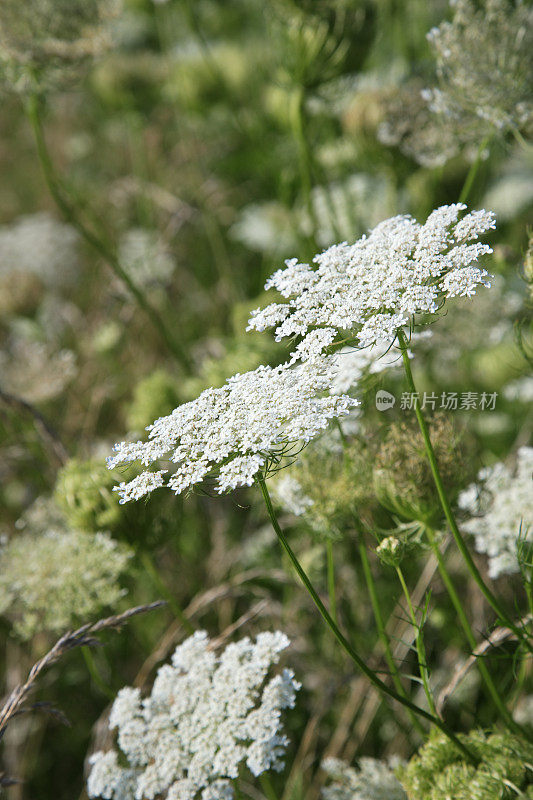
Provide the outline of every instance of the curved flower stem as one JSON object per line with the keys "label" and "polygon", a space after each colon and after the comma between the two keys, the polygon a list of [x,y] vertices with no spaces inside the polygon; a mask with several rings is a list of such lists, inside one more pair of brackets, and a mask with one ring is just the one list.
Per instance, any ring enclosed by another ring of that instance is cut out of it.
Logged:
{"label": "curved flower stem", "polygon": [[[359,545],[359,551],[366,583],[372,606],[374,616],[378,630],[378,635],[383,647],[385,658],[387,662],[396,691],[406,698],[406,693],[401,681],[399,672],[393,656],[378,600],[375,583],[372,574],[364,541],[360,540]],[[411,709],[407,709],[409,715],[414,728],[424,737],[426,734],[424,728],[415,714]]]}
{"label": "curved flower stem", "polygon": [[363,658],[359,655],[340,630],[327,610],[310,580],[289,544],[277,520],[266,484],[263,476],[256,478],[261,489],[270,520],[281,544],[288,556],[295,570],[311,597],[321,616],[343,649],[361,671],[380,692],[389,696],[417,714],[427,719],[440,729],[455,745],[469,762],[476,765],[479,763],[479,759],[467,748],[441,719],[423,709],[401,695],[381,680],[375,672],[366,663]]}
{"label": "curved flower stem", "polygon": [[335,587],[335,577],[333,553],[333,545],[331,540],[327,540],[326,545],[327,573],[327,580],[330,612],[332,617],[336,623],[338,622],[337,617],[336,592]]}
{"label": "curved flower stem", "polygon": [[[455,541],[471,575],[488,602],[497,615],[498,619],[504,623],[533,654],[533,644],[524,637],[524,632],[517,627],[504,610],[495,596],[486,585],[473,560],[469,550],[459,530],[444,488],[433,447],[431,441],[427,424],[423,414],[417,403],[415,403],[415,413],[424,442],[426,452],[435,484],[443,511]],[[411,370],[406,337],[402,329],[398,329],[398,338],[408,385],[411,392],[416,396],[417,392]]]}
{"label": "curved flower stem", "polygon": [[461,203],[465,203],[469,195],[481,163],[483,154],[492,136],[488,135],[482,141],[478,149],[475,159],[472,163],[467,174],[458,202]]}
{"label": "curved flower stem", "polygon": [[117,257],[108,245],[96,234],[82,222],[74,205],[67,196],[55,169],[46,143],[40,114],[39,99],[35,94],[29,98],[26,108],[27,114],[33,130],[37,151],[47,186],[55,202],[67,221],[75,228],[83,239],[95,250],[99,253],[120,280],[127,288],[139,306],[149,318],[152,324],[173,355],[180,361],[187,364],[189,359],[183,347],[170,333],[157,311],[148,301],[144,295],[121,265]]}
{"label": "curved flower stem", "polygon": [[437,714],[434,701],[429,684],[429,673],[427,665],[427,661],[421,625],[417,621],[416,615],[413,607],[409,591],[400,566],[397,566],[396,569],[408,607],[410,619],[416,634],[415,638],[417,655],[419,670],[428,705],[433,715]]}
{"label": "curved flower stem", "polygon": [[[435,538],[434,531],[426,525],[425,532],[437,560],[439,572],[452,602],[472,652],[477,648],[477,642],[470,624],[445,563],[444,559]],[[494,683],[482,656],[475,661],[494,704],[508,727],[518,733],[523,733],[520,726],[516,724],[501,697],[500,693]]]}

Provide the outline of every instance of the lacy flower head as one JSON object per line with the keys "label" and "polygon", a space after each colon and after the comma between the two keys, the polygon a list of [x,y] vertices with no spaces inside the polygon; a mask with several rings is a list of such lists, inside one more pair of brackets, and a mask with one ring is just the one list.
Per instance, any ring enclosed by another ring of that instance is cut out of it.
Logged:
{"label": "lacy flower head", "polygon": [[325,357],[320,363],[291,366],[287,364],[276,367],[261,366],[253,371],[232,376],[222,388],[205,390],[197,399],[179,406],[169,415],[148,426],[149,441],[115,444],[115,455],[107,460],[109,469],[124,463],[140,461],[145,467],[164,458],[177,466],[168,479],[164,477],[170,470],[145,471],[131,481],[117,487],[123,502],[141,497],[166,484],[178,494],[209,478],[216,477],[215,490],[220,493],[242,486],[252,484],[257,474],[267,475],[274,470],[282,457],[300,444],[305,444],[327,427],[329,420],[346,414],[359,402],[346,396],[317,396],[329,389],[334,371],[333,360]]}
{"label": "lacy flower head", "polygon": [[487,555],[489,560],[489,576],[494,579],[500,576],[518,572],[520,567],[520,547],[533,542],[533,447],[523,447],[518,450],[516,468],[514,472],[501,462],[480,471],[478,478],[480,485],[472,485],[459,496],[459,505],[472,516],[463,524],[463,529],[475,536],[476,550]]}
{"label": "lacy flower head", "polygon": [[86,620],[106,607],[114,607],[124,593],[119,583],[119,577],[126,569],[132,554],[128,547],[115,541],[106,533],[86,533],[64,528],[60,525],[38,533],[29,530],[12,538],[0,550],[0,612],[13,622],[14,630],[21,638],[28,639],[39,631],[63,632],[81,620]]}
{"label": "lacy flower head", "polygon": [[323,761],[322,768],[328,775],[330,779],[329,785],[322,790],[322,800],[407,800],[407,796],[395,775],[394,769],[401,764],[399,759],[393,757],[386,762],[363,756],[359,761],[358,769],[354,769],[341,760],[334,758],[328,758]]}
{"label": "lacy flower head", "polygon": [[[443,23],[428,34],[428,39],[435,52],[440,87],[426,91],[425,97],[433,113],[444,118],[461,120],[465,131],[470,127],[484,135],[515,129],[524,131],[531,130],[533,121],[533,105],[531,91],[533,76],[533,10],[529,4],[520,0],[487,0],[477,3],[472,0],[454,0],[453,5],[453,21]],[[480,121],[484,126],[484,130],[479,127]]]}
{"label": "lacy flower head", "polygon": [[147,800],[164,797],[168,800],[232,800],[234,796],[232,781],[238,778],[240,768],[246,766],[255,777],[270,769],[280,771],[283,767],[283,757],[288,741],[282,730],[281,711],[294,706],[296,691],[301,687],[288,668],[268,680],[269,669],[279,661],[280,654],[290,643],[281,632],[261,632],[254,643],[247,637],[236,643],[231,643],[217,656],[205,632],[197,632],[176,649],[171,664],[160,667],[150,696],[142,700],[139,689],[125,688],[120,691],[111,710],[109,726],[118,731],[117,741],[120,751],[97,752],[91,759],[92,766],[88,781],[88,797],[101,797],[107,800]]}
{"label": "lacy flower head", "polygon": [[459,218],[466,207],[460,203],[433,210],[423,226],[409,216],[399,216],[386,220],[353,244],[344,243],[333,246],[313,258],[314,266],[291,259],[268,280],[266,288],[275,288],[289,302],[272,304],[253,312],[248,329],[262,330],[276,325],[276,340],[291,336],[303,337],[292,358],[305,360],[320,356],[331,344],[352,339],[361,346],[394,341],[399,328],[412,323],[415,314],[434,314],[449,297],[474,295],[479,284],[489,286],[487,271],[476,264],[480,257],[493,251],[490,247],[477,241],[480,235],[495,227],[494,215],[484,210],[474,211]]}

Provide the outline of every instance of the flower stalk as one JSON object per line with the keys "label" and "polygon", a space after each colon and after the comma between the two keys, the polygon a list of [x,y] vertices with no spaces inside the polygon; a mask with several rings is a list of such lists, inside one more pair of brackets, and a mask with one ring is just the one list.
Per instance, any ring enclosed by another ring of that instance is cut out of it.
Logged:
{"label": "flower stalk", "polygon": [[380,693],[387,695],[420,716],[428,720],[443,732],[471,764],[476,765],[479,761],[441,719],[413,703],[382,681],[377,675],[365,662],[352,646],[338,627],[326,608],[298,559],[289,544],[278,522],[271,500],[265,480],[262,476],[258,476],[256,480],[260,487],[271,523],[282,546],[289,558],[296,572],[307,590],[324,621],[346,653]]}
{"label": "flower stalk", "polygon": [[[489,604],[497,614],[498,620],[502,622],[513,631],[520,641],[524,642],[528,649],[533,653],[533,644],[524,637],[524,632],[518,628],[506,613],[495,596],[486,585],[459,530],[444,487],[425,418],[418,404],[415,402],[415,413],[424,442],[424,445],[441,505],[454,539],[471,575]],[[410,391],[416,396],[417,392],[412,373],[408,353],[408,345],[403,329],[398,329],[397,334],[407,381]]]}

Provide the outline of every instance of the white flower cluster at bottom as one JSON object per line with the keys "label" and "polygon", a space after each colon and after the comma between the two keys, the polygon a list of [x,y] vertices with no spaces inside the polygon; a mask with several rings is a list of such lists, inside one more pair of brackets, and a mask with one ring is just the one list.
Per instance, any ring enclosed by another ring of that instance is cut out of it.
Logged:
{"label": "white flower cluster at bottom", "polygon": [[240,765],[245,764],[255,777],[268,769],[281,770],[288,739],[282,732],[281,711],[294,706],[296,691],[301,687],[289,668],[267,681],[267,675],[272,665],[278,663],[280,652],[290,644],[288,638],[281,632],[261,632],[254,643],[247,637],[236,643],[230,643],[219,656],[215,653],[205,632],[197,632],[176,649],[171,664],[160,667],[150,696],[142,701],[139,689],[127,687],[120,691],[111,710],[109,726],[118,729],[118,744],[128,763],[125,768],[117,751],[99,752],[92,756],[87,789],[89,797],[107,800],[150,800],[164,796],[169,800],[232,800],[234,796],[231,780],[238,778]]}

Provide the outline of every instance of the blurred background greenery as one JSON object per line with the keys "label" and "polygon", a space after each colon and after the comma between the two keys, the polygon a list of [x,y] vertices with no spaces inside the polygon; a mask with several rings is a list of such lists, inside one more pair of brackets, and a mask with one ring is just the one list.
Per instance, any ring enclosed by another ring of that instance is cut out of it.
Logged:
{"label": "blurred background greenery", "polygon": [[[499,224],[492,237],[494,288],[471,301],[459,301],[433,326],[433,337],[413,343],[416,380],[422,391],[498,393],[495,411],[452,411],[434,422],[454,494],[472,481],[481,466],[503,459],[530,441],[532,425],[531,253],[527,254],[533,195],[533,157],[527,129],[491,127],[461,111],[450,124],[429,112],[419,93],[449,76],[425,36],[452,13],[442,0],[234,0],[128,0],[100,21],[108,37],[100,49],[83,31],[92,4],[32,0],[26,21],[19,4],[6,0],[0,13],[2,108],[0,115],[0,525],[4,538],[0,584],[2,677],[7,694],[66,627],[163,596],[169,605],[105,637],[93,656],[74,651],[43,677],[35,697],[61,707],[72,727],[38,711],[11,725],[3,745],[3,770],[22,781],[5,790],[10,799],[83,797],[83,764],[90,747],[105,740],[103,717],[112,695],[127,682],[145,686],[188,629],[180,621],[183,608],[191,624],[218,635],[234,623],[247,632],[281,627],[293,641],[289,660],[304,688],[287,724],[292,746],[285,774],[273,778],[280,799],[317,798],[324,778],[318,767],[324,753],[352,760],[357,754],[409,756],[421,741],[403,712],[380,702],[337,651],[285,564],[254,489],[223,498],[155,493],[150,501],[121,507],[112,488],[124,475],[105,470],[113,442],[142,432],[147,424],[235,373],[282,361],[288,352],[268,336],[244,332],[250,311],[264,302],[264,280],[289,257],[307,258],[333,242],[354,240],[385,217],[407,212],[422,220],[436,206],[457,201],[469,175],[474,176],[467,203],[495,210]],[[399,397],[405,386],[395,368],[361,378],[362,413],[344,461],[310,447],[300,465],[299,481],[316,492],[313,520],[283,512],[295,548],[321,588],[326,589],[325,542],[333,532],[339,617],[377,667],[382,663],[358,545],[363,535],[353,520],[363,518],[365,530],[387,531],[433,517],[433,494],[404,411],[376,412],[374,392],[382,387]],[[466,648],[451,605],[435,579],[435,609],[425,624],[426,647],[436,688],[445,685]],[[494,710],[472,672],[448,704],[447,716],[457,730],[492,724]],[[380,565],[366,533],[379,598],[400,649],[407,629],[392,571]],[[48,153],[76,218],[64,219],[45,182],[28,113],[38,103]],[[520,707],[531,668],[513,685],[512,643],[489,660],[501,691]],[[493,620],[450,552],[449,568],[461,581],[463,599],[480,634]],[[416,547],[404,570],[421,601],[432,577],[427,551]],[[480,79],[486,31],[478,26],[476,51],[451,54]],[[521,100],[531,103],[531,58],[525,52],[512,82]],[[510,608],[524,600],[511,580],[497,586]],[[106,246],[95,250],[76,227],[80,219]],[[120,277],[125,272],[153,311],[148,314]],[[408,645],[402,671],[409,675],[416,662]],[[117,542],[112,564],[104,539]],[[505,8],[494,36],[504,37]]]}

